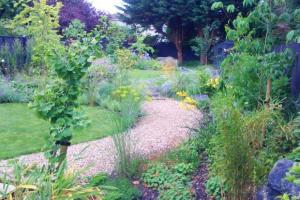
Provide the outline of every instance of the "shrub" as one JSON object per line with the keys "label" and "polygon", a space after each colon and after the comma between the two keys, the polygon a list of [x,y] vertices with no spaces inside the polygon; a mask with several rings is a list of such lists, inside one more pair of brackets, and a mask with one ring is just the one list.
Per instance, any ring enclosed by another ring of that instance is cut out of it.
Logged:
{"label": "shrub", "polygon": [[137,56],[133,55],[133,53],[128,49],[117,49],[115,53],[116,58],[116,62],[118,66],[122,69],[131,69],[136,65],[137,61]]}
{"label": "shrub", "polygon": [[211,176],[207,181],[205,185],[206,191],[212,198],[213,196],[215,200],[222,200],[226,193],[228,189],[225,184],[220,177],[216,176]]}
{"label": "shrub", "polygon": [[64,174],[64,170],[66,167],[66,163],[62,164],[57,174],[53,174],[48,171],[46,166],[41,167],[31,166],[27,166],[19,163],[15,161],[13,161],[8,165],[13,168],[12,176],[11,180],[6,178],[9,176],[3,175],[0,177],[3,181],[6,189],[6,185],[12,185],[16,187],[16,190],[13,195],[11,194],[7,194],[4,190],[4,194],[0,194],[5,198],[17,200],[32,199],[51,199],[55,200],[64,199],[68,200],[77,199],[87,199],[91,197],[102,197],[102,192],[99,188],[87,185],[83,185],[79,184],[78,178],[81,174],[77,172],[73,172],[69,171]]}
{"label": "shrub", "polygon": [[159,61],[152,59],[138,59],[138,60],[135,65],[134,68],[144,70],[150,69],[155,70],[161,70],[162,68],[162,67]]}
{"label": "shrub", "polygon": [[21,76],[16,76],[13,80],[9,80],[0,77],[0,103],[26,103],[33,99],[34,91],[38,86],[42,87],[42,83],[37,79],[31,77]]}
{"label": "shrub", "polygon": [[149,168],[142,176],[143,181],[150,187],[158,189],[159,193],[159,199],[167,200],[172,199],[177,199],[190,200],[194,198],[191,192],[190,188],[188,184],[189,178],[194,169],[191,164],[179,163],[173,167],[168,167],[162,163],[158,163],[149,167]]}
{"label": "shrub", "polygon": [[107,175],[103,174],[99,174],[93,177],[92,177],[89,184],[94,187],[96,186],[101,188],[104,184],[106,189],[106,190],[103,191],[104,195],[103,200],[129,200],[138,199],[141,195],[140,191],[135,187],[132,184],[128,179],[124,178],[116,177],[118,178],[109,178]]}

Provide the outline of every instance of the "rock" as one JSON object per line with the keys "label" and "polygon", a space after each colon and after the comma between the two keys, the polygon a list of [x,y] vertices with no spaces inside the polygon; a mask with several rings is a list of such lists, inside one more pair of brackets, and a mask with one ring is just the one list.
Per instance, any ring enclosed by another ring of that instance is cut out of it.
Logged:
{"label": "rock", "polygon": [[277,191],[282,192],[280,193],[284,192],[283,189],[284,184],[286,184],[287,180],[285,180],[286,174],[288,171],[293,165],[293,161],[284,159],[282,160],[277,161],[275,165],[271,171],[268,177],[268,186]]}
{"label": "rock", "polygon": [[162,83],[161,89],[161,91],[160,89],[162,95],[165,96],[170,96],[170,95],[172,92],[174,87],[172,82],[170,81],[165,82],[163,85]]}
{"label": "rock", "polygon": [[277,191],[265,185],[259,188],[256,196],[256,200],[277,200],[277,197],[281,195],[280,192]]}
{"label": "rock", "polygon": [[186,67],[180,67],[178,68],[181,72],[186,73],[188,73],[192,71],[192,70]]}
{"label": "rock", "polygon": [[220,70],[210,68],[206,68],[205,70],[212,78],[216,78],[220,77]]}
{"label": "rock", "polygon": [[198,94],[194,95],[191,97],[197,101],[205,101],[209,100],[209,98],[207,94]]}
{"label": "rock", "polygon": [[157,59],[163,66],[168,67],[177,67],[178,63],[177,59],[176,59],[172,57],[158,57]]}
{"label": "rock", "polygon": [[287,194],[290,196],[299,196],[300,194],[300,186],[297,185],[290,182],[286,180],[286,175],[289,170],[294,164],[294,162],[290,160],[284,159],[277,161],[270,173],[268,177],[268,183],[259,190],[258,189],[257,198],[259,200],[275,200],[277,196],[284,195],[282,194]]}

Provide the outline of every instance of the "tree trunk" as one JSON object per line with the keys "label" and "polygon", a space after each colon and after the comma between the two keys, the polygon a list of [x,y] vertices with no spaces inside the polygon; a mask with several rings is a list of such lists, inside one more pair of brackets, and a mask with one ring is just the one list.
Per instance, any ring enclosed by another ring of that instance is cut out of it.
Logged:
{"label": "tree trunk", "polygon": [[175,45],[177,50],[177,54],[178,64],[182,64],[183,62],[183,30],[182,25],[183,24],[179,23],[178,24],[175,31]]}
{"label": "tree trunk", "polygon": [[271,79],[268,79],[267,82],[266,96],[266,100],[264,101],[266,101],[266,105],[268,109],[270,108],[270,104],[271,94]]}
{"label": "tree trunk", "polygon": [[[267,82],[266,95],[265,104],[267,109],[269,110],[270,108],[271,92],[271,86],[272,84],[271,79],[268,79]],[[266,133],[266,127],[264,126],[262,130],[262,139],[263,139],[261,144],[263,145],[264,141],[265,141]]]}
{"label": "tree trunk", "polygon": [[61,145],[60,148],[60,155],[59,168],[61,165],[65,160],[67,156],[68,145]]}
{"label": "tree trunk", "polygon": [[208,61],[207,54],[201,54],[200,59],[200,63],[203,65],[207,65]]}

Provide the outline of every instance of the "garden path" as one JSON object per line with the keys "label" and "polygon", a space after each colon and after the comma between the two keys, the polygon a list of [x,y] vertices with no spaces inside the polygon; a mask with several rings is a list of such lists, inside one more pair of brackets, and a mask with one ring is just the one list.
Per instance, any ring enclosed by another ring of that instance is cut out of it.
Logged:
{"label": "garden path", "polygon": [[[141,156],[144,158],[149,158],[158,154],[166,151],[177,146],[188,139],[190,135],[190,128],[195,128],[199,125],[202,115],[198,109],[184,109],[179,107],[179,102],[171,99],[154,99],[154,100],[144,103],[142,109],[145,114],[130,131],[129,135],[131,143],[131,151],[136,155]],[[99,140],[73,145],[68,149],[68,163],[70,168],[75,170],[88,168],[86,175],[92,175],[101,172],[111,173],[114,171],[116,164],[116,152],[112,137],[108,137]],[[42,164],[46,163],[42,152],[18,157],[19,160],[27,164]],[[0,161],[0,166],[6,166],[7,161]],[[4,167],[0,168],[0,172],[8,168]]]}

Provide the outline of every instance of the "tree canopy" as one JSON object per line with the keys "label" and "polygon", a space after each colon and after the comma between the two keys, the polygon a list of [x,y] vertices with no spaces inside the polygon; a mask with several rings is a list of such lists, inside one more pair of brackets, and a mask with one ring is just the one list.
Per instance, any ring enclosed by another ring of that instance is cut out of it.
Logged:
{"label": "tree canopy", "polygon": [[[224,4],[234,3],[236,6],[236,12],[229,14],[221,10],[216,11],[211,9],[212,4],[217,0],[178,0],[174,1],[166,0],[124,0],[125,4],[124,8],[119,8],[125,13],[120,15],[124,21],[129,24],[138,24],[145,28],[154,27],[156,31],[165,35],[174,43],[177,49],[178,62],[183,62],[183,43],[198,35],[203,35],[203,28],[216,22],[220,25],[226,24],[229,20],[234,18],[237,12],[241,11],[242,5],[241,1],[224,0]],[[223,36],[225,34],[223,28]]]}

